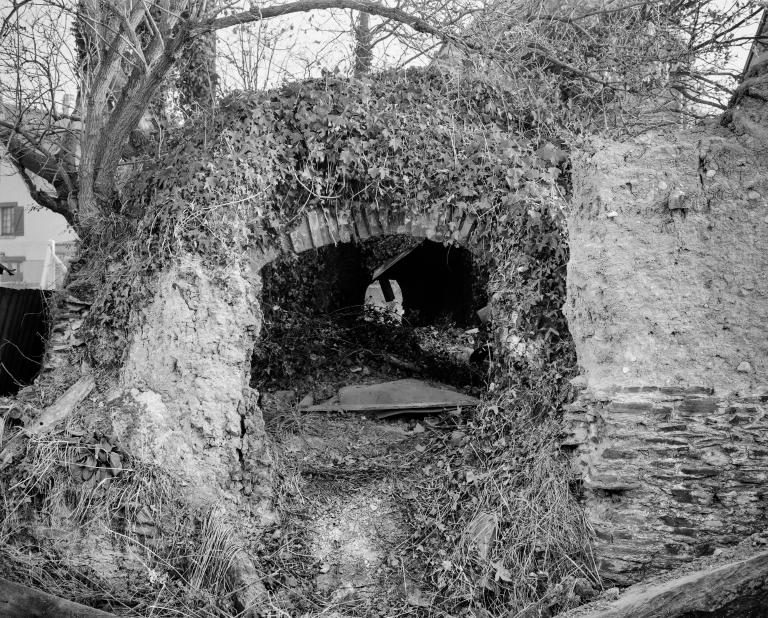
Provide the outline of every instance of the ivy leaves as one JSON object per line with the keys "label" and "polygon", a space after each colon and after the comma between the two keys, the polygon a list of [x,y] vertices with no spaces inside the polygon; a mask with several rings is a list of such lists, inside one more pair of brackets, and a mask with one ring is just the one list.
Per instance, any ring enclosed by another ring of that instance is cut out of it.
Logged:
{"label": "ivy leaves", "polygon": [[144,213],[136,228],[146,263],[159,265],[181,248],[204,255],[205,259],[229,263],[255,243],[270,243],[279,232],[287,231],[300,212],[323,206],[342,213],[355,203],[374,209],[381,202],[416,216],[428,211],[463,212],[479,216],[502,271],[516,277],[510,299],[530,319],[526,328],[533,332],[560,322],[567,252],[562,211],[553,205],[561,194],[568,155],[547,128],[536,124],[530,110],[517,107],[521,97],[478,75],[452,75],[432,68],[380,74],[368,81],[347,80],[337,76],[291,84],[272,92],[238,93],[222,103],[218,114],[203,124],[191,123],[168,137],[168,148],[154,166],[147,165],[133,180],[130,201],[143,206],[132,211]]}
{"label": "ivy leaves", "polygon": [[510,191],[525,190],[526,183],[556,182],[563,152],[551,143],[536,151],[537,142],[517,134],[524,109],[515,114],[508,107],[508,95],[497,85],[465,76],[460,80],[433,69],[379,75],[372,81],[350,81],[334,76],[290,85],[270,93],[241,93],[226,100],[212,126],[185,129],[176,136],[160,167],[144,171],[152,179],[136,186],[162,188],[165,194],[152,198],[196,203],[227,202],[251,195],[260,206],[254,216],[262,221],[257,227],[265,234],[277,222],[291,220],[300,210],[324,206],[338,207],[349,202],[394,204],[417,213],[435,207],[457,207],[475,212],[486,211],[506,202]]}

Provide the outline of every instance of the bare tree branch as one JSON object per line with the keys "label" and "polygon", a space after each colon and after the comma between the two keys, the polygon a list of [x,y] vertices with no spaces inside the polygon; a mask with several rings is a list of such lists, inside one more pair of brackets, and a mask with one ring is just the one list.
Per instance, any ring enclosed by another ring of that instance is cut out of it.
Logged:
{"label": "bare tree branch", "polygon": [[15,160],[11,158],[11,161],[21,177],[32,199],[41,206],[61,215],[66,219],[68,223],[73,224],[75,215],[70,206],[69,201],[61,197],[55,197],[44,191],[38,189],[25,169]]}
{"label": "bare tree branch", "polygon": [[13,18],[19,11],[23,7],[31,2],[31,0],[21,0],[14,3],[11,9],[8,14],[4,17],[2,22],[0,25],[0,40],[4,37],[11,28],[11,21]]}
{"label": "bare tree branch", "polygon": [[49,152],[42,146],[37,144],[38,139],[26,131],[11,123],[0,119],[0,137],[3,141],[6,149],[11,156],[11,160],[19,163],[23,168],[27,169],[52,184],[61,176],[61,166],[57,157]]}
{"label": "bare tree branch", "polygon": [[[312,11],[342,9],[373,16],[370,25],[360,21],[360,58],[368,62],[377,44],[390,46],[389,58],[424,54],[439,41],[450,47],[449,61],[481,71],[497,71],[500,81],[520,85],[519,96],[553,108],[547,118],[580,113],[581,104],[593,105],[580,121],[589,130],[592,114],[613,107],[620,116],[624,105],[647,108],[670,97],[670,89],[677,90],[684,101],[680,113],[723,107],[722,100],[738,84],[722,72],[741,25],[758,15],[750,0],[733,0],[725,7],[717,0],[625,0],[579,9],[576,4],[527,0],[469,4],[471,0],[398,0],[387,7],[382,0],[276,0],[284,3],[227,14],[236,4],[227,0],[67,0],[12,0],[0,13],[0,76],[16,75],[16,84],[0,83],[0,95],[14,99],[15,113],[0,122],[0,136],[36,201],[54,211],[75,214],[79,222],[96,217],[118,204],[117,167],[131,159],[130,139],[167,77],[180,69],[179,59],[203,37],[214,31]],[[77,88],[77,105],[70,115],[56,112],[56,97],[60,95],[62,58],[70,61],[70,91]],[[262,39],[264,58],[246,65],[250,85],[263,85],[259,62],[271,67],[270,44]],[[72,3],[77,26],[77,58],[67,58],[69,27],[61,29],[62,22],[72,18]],[[746,73],[733,101],[751,88],[758,96],[763,77]],[[31,180],[35,174],[54,185],[55,195],[39,191]],[[55,134],[66,129],[77,135],[78,147]],[[56,123],[66,117],[78,124],[65,129]],[[340,24],[343,35],[352,35],[352,24]],[[312,57],[328,60],[321,50]],[[12,30],[15,37],[1,36]]]}
{"label": "bare tree branch", "polygon": [[682,85],[677,84],[671,86],[672,89],[680,93],[686,99],[695,103],[724,110],[727,109],[727,106],[716,101],[705,99],[702,97],[692,94],[687,88]]}
{"label": "bare tree branch", "polygon": [[351,9],[391,19],[408,25],[418,32],[430,34],[443,39],[447,39],[459,42],[456,37],[418,17],[396,8],[391,8],[378,3],[365,0],[299,0],[301,1],[261,8],[255,8],[229,16],[214,19],[191,25],[191,34],[212,30],[217,30],[251,22],[269,19],[290,14],[329,9]]}

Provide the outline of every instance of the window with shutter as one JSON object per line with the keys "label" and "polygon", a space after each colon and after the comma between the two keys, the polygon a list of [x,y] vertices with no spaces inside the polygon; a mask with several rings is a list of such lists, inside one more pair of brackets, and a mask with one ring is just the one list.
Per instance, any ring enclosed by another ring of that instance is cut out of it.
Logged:
{"label": "window with shutter", "polygon": [[15,214],[15,205],[0,205],[0,235],[5,236],[13,235]]}
{"label": "window with shutter", "polygon": [[12,210],[14,211],[13,218],[13,235],[18,236],[24,236],[24,206],[17,206]]}
{"label": "window with shutter", "polygon": [[11,202],[7,203],[0,203],[0,235],[5,236],[24,236],[24,210],[23,206],[18,206],[16,202]]}

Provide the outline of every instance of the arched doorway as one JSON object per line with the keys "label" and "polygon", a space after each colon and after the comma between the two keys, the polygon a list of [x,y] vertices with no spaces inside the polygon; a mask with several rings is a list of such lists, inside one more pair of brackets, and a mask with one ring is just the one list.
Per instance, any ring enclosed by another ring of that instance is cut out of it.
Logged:
{"label": "arched doorway", "polygon": [[[488,272],[486,260],[463,247],[402,235],[383,235],[360,242],[325,246],[296,255],[288,254],[269,263],[262,270],[262,305],[264,316],[262,332],[254,353],[253,386],[260,390],[294,390],[298,379],[308,380],[305,390],[310,392],[314,383],[325,380],[336,388],[347,378],[338,368],[348,366],[362,376],[377,375],[380,379],[416,376],[445,382],[476,395],[482,388],[484,375],[468,363],[472,352],[486,341],[487,327],[477,313],[488,304],[487,289]],[[374,323],[365,319],[365,295],[372,285],[391,280],[402,292],[403,321],[385,316]],[[330,396],[326,387],[312,398]],[[335,374],[320,377],[324,371]]]}
{"label": "arched doorway", "polygon": [[[398,600],[401,594],[387,595],[384,590],[402,584],[402,567],[394,549],[414,531],[399,497],[403,487],[413,483],[419,471],[411,469],[415,456],[424,453],[427,435],[469,411],[455,404],[451,409],[410,410],[404,414],[384,415],[374,409],[313,409],[346,393],[378,387],[435,398],[449,390],[459,396],[478,396],[485,387],[483,373],[468,362],[482,335],[483,324],[475,313],[487,304],[487,268],[483,259],[461,246],[439,243],[404,234],[384,234],[356,243],[331,244],[274,260],[261,270],[263,326],[255,348],[251,384],[258,390],[266,431],[276,453],[275,490],[282,520],[279,540],[274,541],[272,570],[289,574],[323,606],[351,604],[368,616],[380,599]],[[367,287],[386,276],[402,289],[403,319],[368,320],[363,306]],[[264,582],[279,606],[287,610],[300,596],[290,597],[285,581]],[[281,553],[278,546],[287,542],[305,548],[301,555]],[[319,565],[317,572],[308,572],[311,564]]]}

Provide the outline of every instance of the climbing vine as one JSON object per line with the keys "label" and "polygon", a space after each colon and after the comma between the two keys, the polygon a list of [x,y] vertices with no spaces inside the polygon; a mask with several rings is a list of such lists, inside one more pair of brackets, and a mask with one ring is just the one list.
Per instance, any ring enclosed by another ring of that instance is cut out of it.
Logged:
{"label": "climbing vine", "polygon": [[518,93],[509,91],[496,80],[431,69],[384,73],[371,80],[350,80],[335,76],[292,84],[268,93],[236,93],[223,102],[216,117],[180,128],[167,139],[165,149],[156,161],[139,166],[128,182],[116,217],[91,246],[117,263],[112,268],[91,323],[115,345],[103,347],[98,361],[117,362],[129,331],[129,316],[136,304],[125,300],[147,298],[153,274],[181,252],[195,252],[211,263],[226,264],[238,261],[245,247],[269,244],[305,210],[320,208],[347,214],[354,205],[373,210],[385,205],[409,214],[463,212],[479,216],[494,254],[523,278],[545,277],[553,281],[528,285],[528,298],[514,300],[535,315],[532,328],[541,329],[543,317],[551,321],[554,295],[561,292],[564,258],[562,221],[563,167],[566,156],[554,134],[543,129],[536,108],[526,109]]}
{"label": "climbing vine", "polygon": [[[90,244],[91,259],[114,260],[112,267],[95,269],[107,278],[90,316],[91,353],[101,364],[118,363],[132,329],[139,322],[156,277],[176,256],[190,251],[202,257],[213,273],[237,264],[246,248],[272,243],[305,211],[322,207],[340,215],[354,208],[401,210],[408,216],[426,213],[468,213],[480,219],[483,237],[477,240],[489,250],[494,321],[499,317],[504,345],[526,359],[528,341],[535,341],[553,362],[537,371],[500,371],[490,395],[473,417],[457,418],[455,432],[428,447],[443,458],[418,474],[427,501],[411,500],[408,505],[414,561],[419,559],[436,605],[451,615],[467,615],[486,606],[495,615],[539,602],[559,608],[573,603],[575,582],[566,578],[589,554],[588,531],[569,489],[567,473],[557,450],[558,415],[568,394],[567,380],[573,373],[573,356],[562,312],[567,258],[564,206],[568,188],[567,154],[541,115],[521,104],[519,94],[505,90],[498,82],[429,70],[384,74],[368,81],[351,81],[332,76],[266,93],[239,93],[224,102],[218,114],[201,125],[183,127],[168,137],[163,155],[131,176],[119,211]],[[480,513],[496,522],[490,561],[481,563],[464,547]],[[309,350],[307,367],[317,364],[317,350]]]}
{"label": "climbing vine", "polygon": [[217,205],[249,204],[252,235],[259,237],[279,228],[301,210],[319,207],[343,209],[352,202],[373,207],[385,203],[418,213],[428,209],[454,207],[483,213],[498,203],[509,203],[518,191],[538,194],[541,184],[557,180],[563,153],[543,136],[535,122],[535,111],[509,105],[515,99],[495,82],[432,70],[386,73],[371,81],[346,80],[336,76],[292,84],[271,93],[237,93],[223,103],[219,115],[200,129],[197,125],[178,132],[158,164],[139,172],[128,196],[128,207],[148,206],[155,215],[161,202],[171,209],[193,204],[212,210]]}

